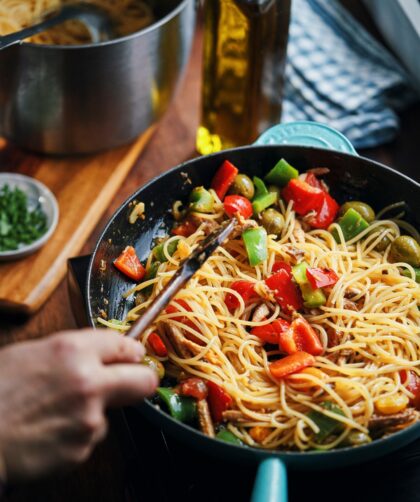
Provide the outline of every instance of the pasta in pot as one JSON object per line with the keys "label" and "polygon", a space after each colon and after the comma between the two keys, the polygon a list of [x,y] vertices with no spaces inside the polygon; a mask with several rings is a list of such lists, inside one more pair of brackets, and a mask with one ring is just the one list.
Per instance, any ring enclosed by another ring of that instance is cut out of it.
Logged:
{"label": "pasta in pot", "polygon": [[[416,409],[408,404],[414,399],[406,375],[420,376],[420,314],[418,308],[420,289],[407,263],[390,261],[390,245],[383,251],[377,251],[378,244],[387,236],[390,244],[400,236],[400,226],[392,219],[373,220],[366,229],[349,239],[343,239],[341,226],[335,223],[328,228],[303,229],[305,222],[294,212],[294,201],[279,200],[277,208],[285,220],[281,232],[267,236],[267,258],[251,267],[244,239],[239,234],[217,250],[177,296],[177,310],[161,313],[154,325],[142,335],[142,342],[149,348],[149,336],[156,332],[167,347],[167,356],[159,358],[179,382],[190,376],[222,386],[232,400],[229,410],[224,412],[223,420],[228,430],[245,444],[270,449],[300,450],[327,449],[374,440],[377,417],[392,417],[401,410],[406,410],[405,422],[401,417],[387,433],[410,424],[418,418]],[[209,221],[218,223],[225,219],[226,208],[213,190],[209,190],[213,199],[211,212],[194,215],[196,227],[186,236],[172,236],[162,245],[163,259],[158,265],[156,276],[139,283],[126,295],[137,294],[140,299],[121,324],[101,319],[99,323],[125,331],[159,293],[179,267],[182,247],[193,250],[208,232]],[[284,356],[284,350],[259,338],[256,328],[270,325],[277,320],[290,323],[301,318],[314,330],[321,346],[310,368],[277,379],[271,368],[272,361]],[[323,288],[325,303],[315,308],[303,307],[298,313],[279,304],[266,282],[280,266],[294,268],[304,262],[310,270],[335,271],[336,282]],[[254,294],[246,300],[231,286],[238,280],[253,284]],[[339,426],[321,435],[319,414],[332,420]],[[234,295],[236,308],[229,308],[226,295]],[[148,271],[157,258],[151,253],[145,266]],[[173,253],[168,251],[177,239],[182,243]],[[241,220],[242,231],[247,222],[255,220]],[[186,350],[180,351],[177,343],[181,343]],[[176,330],[177,338],[169,331]],[[339,236],[334,238],[334,227]]]}
{"label": "pasta in pot", "polygon": [[[0,5],[0,35],[7,35],[39,22],[50,13],[58,9],[65,4],[71,4],[73,0],[1,0]],[[149,5],[141,0],[86,0],[86,3],[98,6],[106,11],[115,25],[115,32],[117,36],[124,36],[138,31],[152,24],[154,20],[153,12]],[[72,45],[91,43],[90,33],[84,24],[76,20],[68,21],[30,38],[26,41],[39,44]]]}

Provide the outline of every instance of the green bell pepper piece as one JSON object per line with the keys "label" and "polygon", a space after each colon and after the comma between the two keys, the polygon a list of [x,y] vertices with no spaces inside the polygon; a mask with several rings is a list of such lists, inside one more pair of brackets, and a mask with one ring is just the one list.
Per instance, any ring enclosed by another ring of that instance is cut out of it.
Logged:
{"label": "green bell pepper piece", "polygon": [[144,282],[148,280],[152,279],[156,277],[157,271],[161,263],[158,261],[153,261],[150,266],[146,271],[143,281]]}
{"label": "green bell pepper piece", "polygon": [[267,259],[268,252],[267,247],[267,234],[266,230],[262,227],[258,227],[249,229],[243,232],[242,236],[248,256],[249,261],[251,266],[255,266]]}
{"label": "green bell pepper piece", "polygon": [[306,273],[308,266],[307,262],[302,262],[292,267],[292,274],[295,280],[299,286],[301,290],[304,302],[304,306],[308,308],[317,308],[326,304],[326,298],[321,288],[313,289],[310,284],[307,278]]}
{"label": "green bell pepper piece", "polygon": [[[164,242],[153,248],[152,252],[156,261],[162,263],[167,261],[167,259],[163,251],[164,246]],[[177,249],[179,241],[179,239],[175,239],[169,243],[167,247],[167,251],[170,256],[174,254]]]}
{"label": "green bell pepper piece", "polygon": [[257,197],[253,199],[252,205],[254,214],[256,216],[258,215],[267,208],[273,204],[277,201],[277,193],[273,192],[269,192],[266,194],[264,194]]}
{"label": "green bell pepper piece", "polygon": [[227,429],[222,429],[216,434],[216,438],[229,443],[237,445],[243,445],[244,443],[236,436],[230,431]]}
{"label": "green bell pepper piece", "polygon": [[[337,432],[341,432],[344,428],[344,424],[317,411],[313,410],[308,413],[308,417],[316,423],[319,428],[319,432],[315,436],[316,442],[322,442],[326,439],[332,434]],[[326,401],[320,404],[322,407],[331,412],[338,415],[344,416],[343,411],[336,405],[330,401]]]}
{"label": "green bell pepper piece", "polygon": [[176,393],[173,389],[165,387],[158,387],[156,392],[168,409],[172,417],[182,422],[187,423],[194,422],[197,418],[197,406],[194,398],[187,396],[182,396]]}
{"label": "green bell pepper piece", "polygon": [[306,271],[308,267],[308,265],[306,262],[302,262],[292,267],[292,274],[294,278],[298,285],[308,284],[308,280],[306,275]]}
{"label": "green bell pepper piece", "polygon": [[[369,227],[369,223],[355,210],[353,208],[349,208],[341,218],[339,218],[338,223],[342,230],[344,237],[345,241],[350,240],[355,237],[364,230]],[[336,229],[333,229],[332,234],[334,238],[337,242],[340,242],[339,235]]]}
{"label": "green bell pepper piece", "polygon": [[[415,281],[418,283],[420,283],[420,268],[414,267],[413,266],[415,273]],[[405,269],[405,268],[401,270],[401,274],[406,277],[411,278],[412,278],[411,272],[407,269]]]}
{"label": "green bell pepper piece", "polygon": [[309,283],[300,286],[304,302],[304,306],[307,308],[318,308],[326,304],[326,297],[321,288],[313,289],[312,288]]}
{"label": "green bell pepper piece", "polygon": [[268,194],[268,190],[264,182],[261,178],[255,176],[253,177],[253,181],[255,188],[255,192],[253,200],[254,200],[263,195],[264,195]]}
{"label": "green bell pepper piece", "polygon": [[267,183],[274,184],[283,187],[292,179],[297,178],[299,174],[298,170],[291,166],[285,159],[281,159],[269,172],[264,179]]}
{"label": "green bell pepper piece", "polygon": [[194,188],[190,194],[189,198],[190,204],[190,209],[197,212],[204,213],[209,213],[213,210],[214,204],[214,200],[212,196],[208,190],[207,191],[203,186]]}
{"label": "green bell pepper piece", "polygon": [[[146,271],[146,273],[144,277],[143,282],[145,282],[156,277],[157,271],[161,263],[162,262],[156,261],[155,261],[150,264],[150,266]],[[152,284],[151,286],[145,287],[143,291],[146,295],[150,294],[153,288]]]}

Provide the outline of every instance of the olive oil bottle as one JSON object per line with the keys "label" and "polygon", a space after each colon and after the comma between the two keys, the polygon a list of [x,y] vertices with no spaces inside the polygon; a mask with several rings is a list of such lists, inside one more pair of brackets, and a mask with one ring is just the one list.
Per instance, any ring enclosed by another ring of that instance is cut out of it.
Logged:
{"label": "olive oil bottle", "polygon": [[197,134],[197,150],[202,154],[207,154],[228,148],[251,143],[266,129],[280,121],[283,83],[290,13],[290,0],[206,0],[204,6],[204,48],[201,122]]}

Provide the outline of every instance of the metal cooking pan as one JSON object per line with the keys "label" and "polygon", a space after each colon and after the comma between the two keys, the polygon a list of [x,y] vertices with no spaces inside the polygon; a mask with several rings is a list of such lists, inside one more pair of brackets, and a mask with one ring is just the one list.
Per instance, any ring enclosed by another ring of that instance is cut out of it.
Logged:
{"label": "metal cooking pan", "polygon": [[0,52],[0,134],[21,147],[49,154],[75,154],[90,153],[126,144],[157,122],[168,108],[184,72],[188,60],[193,38],[195,19],[195,0],[149,0],[157,19],[151,26],[127,36],[101,43],[70,46],[46,45],[27,43],[12,46]]}
{"label": "metal cooking pan", "polygon": [[[408,205],[407,220],[418,227],[420,211],[420,184],[383,165],[358,156],[345,138],[324,126],[300,123],[285,126],[277,126],[263,135],[256,145],[234,149],[189,161],[156,178],[140,189],[122,205],[112,218],[99,239],[88,269],[87,302],[90,323],[94,326],[100,310],[105,308],[110,318],[122,318],[131,306],[121,296],[132,285],[110,265],[102,272],[100,265],[102,259],[109,265],[126,245],[134,245],[141,260],[145,260],[149,254],[154,237],[166,235],[173,223],[170,213],[173,201],[187,198],[192,186],[202,185],[208,186],[215,172],[223,160],[227,159],[234,163],[244,173],[261,176],[283,156],[302,171],[315,166],[328,166],[331,170],[326,179],[334,196],[340,201],[351,199],[365,200],[376,209],[403,199]],[[229,460],[259,463],[258,473],[253,495],[254,502],[287,500],[286,466],[302,469],[329,469],[363,462],[377,458],[400,448],[420,437],[420,423],[367,445],[344,448],[327,452],[291,452],[271,451],[243,446],[235,446],[203,435],[200,431],[176,421],[146,400],[140,407],[141,411],[156,425],[202,453]],[[129,204],[134,199],[145,202],[147,218],[139,224],[132,225],[128,222]],[[322,147],[269,144],[276,141],[323,145]],[[193,184],[186,184],[183,173],[187,173]],[[343,151],[332,151],[325,148],[338,148]]]}

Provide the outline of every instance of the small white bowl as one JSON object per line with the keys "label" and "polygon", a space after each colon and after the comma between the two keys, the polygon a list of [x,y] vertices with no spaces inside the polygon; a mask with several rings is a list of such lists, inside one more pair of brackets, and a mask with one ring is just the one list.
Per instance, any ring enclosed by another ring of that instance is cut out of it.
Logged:
{"label": "small white bowl", "polygon": [[22,245],[16,250],[0,252],[0,261],[12,260],[25,257],[41,248],[49,239],[53,233],[57,225],[59,217],[59,210],[57,200],[51,191],[42,183],[30,177],[24,175],[11,173],[0,173],[0,188],[7,184],[11,188],[18,188],[27,194],[28,202],[28,209],[32,210],[36,208],[38,204],[47,217],[47,230],[40,238],[27,245]]}

